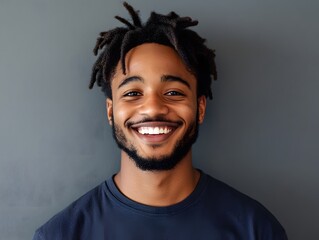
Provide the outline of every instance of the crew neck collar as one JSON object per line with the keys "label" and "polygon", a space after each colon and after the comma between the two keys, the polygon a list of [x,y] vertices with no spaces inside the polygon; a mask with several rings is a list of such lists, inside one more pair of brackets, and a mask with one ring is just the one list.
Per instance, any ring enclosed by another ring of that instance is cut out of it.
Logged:
{"label": "crew neck collar", "polygon": [[187,197],[183,200],[178,203],[168,206],[160,207],[156,207],[143,204],[139,203],[128,198],[122,193],[118,189],[114,181],[114,175],[107,180],[106,181],[104,186],[105,188],[105,192],[108,196],[114,203],[119,205],[132,211],[141,213],[142,212],[146,214],[167,215],[171,214],[175,214],[197,203],[201,196],[205,188],[207,180],[207,175],[199,169],[200,174],[200,178],[193,192]]}

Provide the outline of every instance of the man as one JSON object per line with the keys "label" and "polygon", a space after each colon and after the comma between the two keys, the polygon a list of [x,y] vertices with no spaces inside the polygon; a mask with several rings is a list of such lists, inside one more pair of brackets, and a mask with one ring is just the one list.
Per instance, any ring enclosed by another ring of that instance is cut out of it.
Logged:
{"label": "man", "polygon": [[121,150],[121,170],[111,178],[86,194],[50,220],[37,231],[33,239],[204,239],[283,240],[287,239],[285,232],[276,219],[263,207],[255,201],[193,167],[191,146],[196,140],[199,126],[204,120],[207,97],[212,98],[211,86],[211,74],[216,79],[216,72],[214,60],[214,52],[206,47],[202,38],[187,28],[198,24],[187,17],[182,18],[173,12],[167,15],[152,13],[147,23],[143,25],[135,10],[129,4],[123,3],[133,18],[133,24],[120,17],[115,17],[128,26],[101,33],[94,50],[95,54],[102,50],[94,66],[90,87],[96,82],[106,94],[107,116],[113,131],[114,138]]}

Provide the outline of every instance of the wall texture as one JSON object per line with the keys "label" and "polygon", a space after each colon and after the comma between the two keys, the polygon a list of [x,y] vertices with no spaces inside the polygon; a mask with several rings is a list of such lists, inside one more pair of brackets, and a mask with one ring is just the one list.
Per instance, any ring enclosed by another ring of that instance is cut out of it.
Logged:
{"label": "wall texture", "polygon": [[[173,10],[182,15],[190,15],[201,23],[194,29],[207,38],[208,45],[216,49],[219,79],[214,85],[215,99],[209,103],[206,121],[201,129],[200,137],[194,148],[194,165],[258,200],[274,213],[284,226],[291,240],[317,239],[318,235],[319,197],[319,106],[319,54],[318,1],[274,0],[263,1],[247,0],[148,1],[132,0],[131,4],[141,11],[141,17],[145,20],[151,10],[166,13]],[[118,170],[119,153],[112,139],[110,130],[107,124],[103,94],[97,89],[89,91],[87,87],[94,58],[92,52],[98,32],[120,24],[112,17],[116,15],[128,16],[119,0],[27,0],[1,0],[0,5],[0,240],[31,239],[35,229],[68,204]]]}

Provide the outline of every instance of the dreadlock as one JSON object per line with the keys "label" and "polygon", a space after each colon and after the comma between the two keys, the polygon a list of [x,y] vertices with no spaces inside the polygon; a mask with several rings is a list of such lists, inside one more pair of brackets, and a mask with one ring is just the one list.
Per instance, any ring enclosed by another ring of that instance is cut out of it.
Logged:
{"label": "dreadlock", "polygon": [[119,61],[122,68],[123,74],[126,74],[125,57],[128,52],[133,48],[144,43],[156,43],[172,47],[179,55],[189,71],[195,75],[198,82],[197,87],[197,92],[198,96],[203,95],[212,99],[211,81],[212,82],[211,74],[216,81],[217,76],[214,51],[206,47],[204,43],[205,39],[201,38],[197,33],[186,28],[198,25],[198,21],[194,21],[189,17],[181,17],[174,12],[164,15],[152,12],[147,22],[143,25],[137,11],[131,6],[125,2],[123,4],[128,11],[132,19],[133,23],[119,16],[115,16],[115,18],[126,25],[126,27],[118,27],[106,32],[101,32],[97,40],[95,47],[93,51],[96,56],[100,49],[101,51],[93,67],[89,88],[92,89],[95,82],[101,87],[106,96],[112,99],[111,84],[111,79],[114,75],[116,67]]}

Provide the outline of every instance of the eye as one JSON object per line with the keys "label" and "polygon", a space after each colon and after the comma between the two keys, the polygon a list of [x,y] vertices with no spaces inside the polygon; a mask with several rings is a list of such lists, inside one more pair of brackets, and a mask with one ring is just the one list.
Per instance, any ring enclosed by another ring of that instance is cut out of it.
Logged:
{"label": "eye", "polygon": [[141,93],[136,91],[131,91],[126,93],[125,92],[124,97],[130,97],[141,96]]}
{"label": "eye", "polygon": [[166,93],[165,94],[165,95],[170,96],[184,96],[184,94],[180,92],[176,91],[170,91]]}

